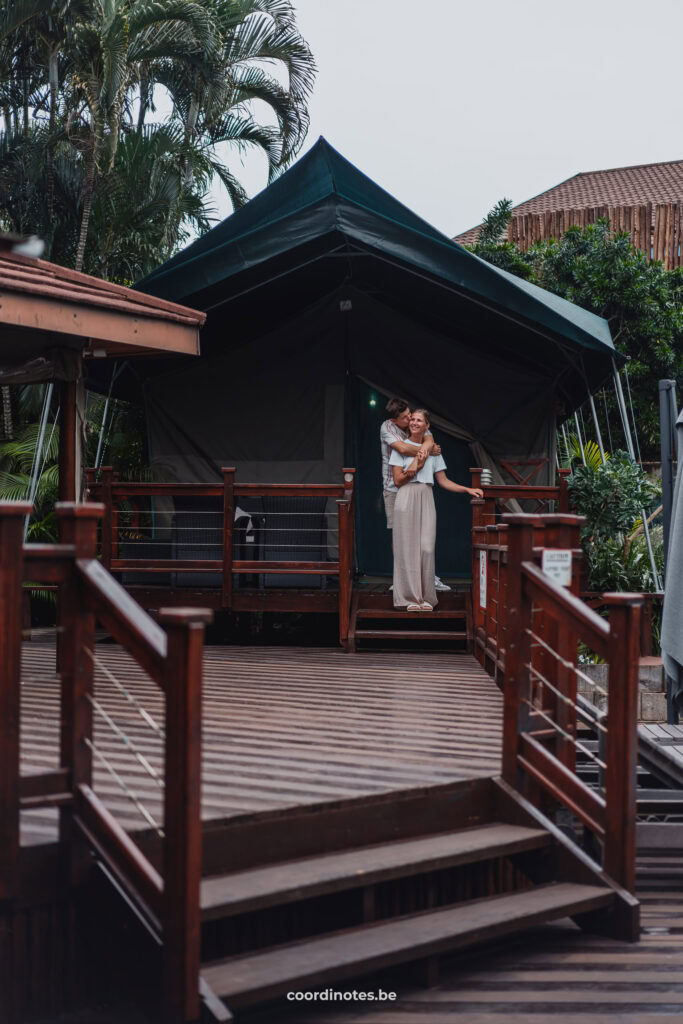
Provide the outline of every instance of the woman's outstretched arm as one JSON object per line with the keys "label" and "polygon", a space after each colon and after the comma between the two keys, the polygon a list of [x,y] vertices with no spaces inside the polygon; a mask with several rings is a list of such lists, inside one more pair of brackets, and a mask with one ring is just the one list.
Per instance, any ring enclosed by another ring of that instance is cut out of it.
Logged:
{"label": "woman's outstretched arm", "polygon": [[479,488],[473,488],[457,484],[450,480],[446,475],[445,471],[442,470],[435,473],[435,478],[440,487],[449,491],[456,493],[466,493],[474,497],[479,498],[483,498],[483,491]]}

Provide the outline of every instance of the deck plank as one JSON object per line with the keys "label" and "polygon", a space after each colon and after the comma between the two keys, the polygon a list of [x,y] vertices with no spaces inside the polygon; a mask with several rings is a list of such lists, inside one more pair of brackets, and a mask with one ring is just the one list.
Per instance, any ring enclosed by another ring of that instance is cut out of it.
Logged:
{"label": "deck plank", "polygon": [[445,961],[440,983],[431,989],[417,988],[407,975],[406,979],[371,979],[348,986],[358,990],[397,989],[397,999],[389,1003],[327,1003],[324,1007],[288,1006],[283,999],[272,1007],[281,1024],[531,1024],[556,1020],[564,1024],[658,1024],[683,1020],[683,932],[674,907],[683,900],[683,887],[661,888],[640,893],[643,935],[636,945],[584,933],[567,920],[519,935],[515,942],[491,946]]}
{"label": "deck plank", "polygon": [[[455,653],[368,652],[353,657],[338,649],[279,647],[223,647],[207,647],[204,660],[203,819],[212,820],[400,791],[496,775],[501,763],[502,695],[473,657]],[[162,737],[147,725],[136,707],[112,681],[112,676],[163,727],[163,700],[156,686],[120,647],[107,643],[97,644],[95,700],[157,772],[163,769]],[[59,680],[55,672],[54,645],[45,642],[24,644],[22,680],[22,771],[28,774],[57,768]],[[95,745],[158,822],[161,818],[161,788],[97,713]],[[148,827],[133,804],[102,765],[95,764],[95,789],[125,828],[132,830]],[[45,842],[55,838],[56,811],[34,810],[22,814],[22,842]]]}

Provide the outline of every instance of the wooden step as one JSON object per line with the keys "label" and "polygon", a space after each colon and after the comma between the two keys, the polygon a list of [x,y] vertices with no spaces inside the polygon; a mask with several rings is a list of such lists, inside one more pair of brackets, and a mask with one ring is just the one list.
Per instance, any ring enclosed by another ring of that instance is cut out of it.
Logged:
{"label": "wooden step", "polygon": [[403,609],[362,608],[358,608],[357,615],[358,619],[374,618],[381,619],[408,619],[412,618],[435,619],[454,619],[458,620],[467,618],[465,609],[445,610],[434,610],[431,612],[422,611],[416,612]]}
{"label": "wooden step", "polygon": [[549,834],[543,830],[507,824],[493,823],[460,831],[369,846],[203,879],[201,886],[202,920],[215,919],[340,891],[345,891],[377,883],[518,853],[547,846],[551,841]]}
{"label": "wooden step", "polygon": [[366,974],[380,969],[457,949],[564,917],[608,906],[615,899],[612,890],[601,887],[569,883],[554,883],[534,889],[469,902],[285,945],[267,951],[209,963],[202,968],[201,977],[231,1010],[277,998],[288,991],[323,987],[331,982]]}
{"label": "wooden step", "polygon": [[355,639],[425,639],[429,640],[440,639],[454,640],[457,639],[466,639],[468,634],[464,631],[436,630],[359,630],[357,629],[355,633]]}

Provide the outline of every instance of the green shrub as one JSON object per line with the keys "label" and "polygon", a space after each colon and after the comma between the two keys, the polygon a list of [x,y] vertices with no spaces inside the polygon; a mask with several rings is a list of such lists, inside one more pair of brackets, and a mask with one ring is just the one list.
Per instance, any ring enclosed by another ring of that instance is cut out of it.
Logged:
{"label": "green shrub", "polygon": [[[590,591],[651,591],[656,589],[645,538],[642,534],[630,537],[639,522],[644,508],[647,514],[660,493],[657,485],[652,482],[638,465],[633,464],[626,452],[616,452],[603,466],[576,466],[569,482],[570,501],[574,511],[586,517],[586,523],[582,530],[582,542],[588,563],[588,586]],[[661,565],[661,531],[653,531],[652,537],[656,560]]]}

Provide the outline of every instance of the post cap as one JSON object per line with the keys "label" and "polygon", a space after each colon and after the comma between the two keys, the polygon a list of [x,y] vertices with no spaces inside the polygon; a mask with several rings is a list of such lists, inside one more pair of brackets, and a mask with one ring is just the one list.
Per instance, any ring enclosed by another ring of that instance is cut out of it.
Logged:
{"label": "post cap", "polygon": [[105,510],[105,505],[101,503],[56,502],[55,509],[58,518],[74,517],[80,519],[98,519],[104,516]]}
{"label": "post cap", "polygon": [[512,525],[522,525],[527,526],[540,527],[544,525],[545,517],[539,514],[523,513],[504,513],[502,517],[503,524]]}
{"label": "post cap", "polygon": [[616,606],[622,605],[625,606],[638,606],[644,604],[644,596],[642,593],[624,592],[607,592],[602,594],[602,598],[605,604]]}
{"label": "post cap", "polygon": [[9,518],[22,518],[31,512],[33,507],[31,502],[25,501],[0,501],[0,517]]}
{"label": "post cap", "polygon": [[207,608],[177,607],[179,608],[160,608],[158,614],[158,621],[163,624],[171,625],[194,624],[207,624],[213,622],[214,615],[212,610]]}

